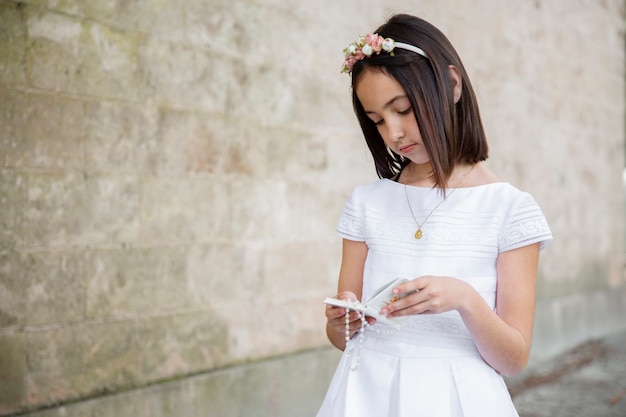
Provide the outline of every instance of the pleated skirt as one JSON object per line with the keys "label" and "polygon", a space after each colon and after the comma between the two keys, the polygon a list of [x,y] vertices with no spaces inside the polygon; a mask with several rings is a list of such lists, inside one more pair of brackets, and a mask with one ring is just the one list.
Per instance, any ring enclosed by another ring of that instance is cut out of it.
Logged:
{"label": "pleated skirt", "polygon": [[482,359],[471,338],[427,334],[419,335],[413,334],[408,337],[386,336],[369,332],[360,344],[358,335],[350,341],[341,358],[317,417],[518,417],[507,388],[501,376]]}

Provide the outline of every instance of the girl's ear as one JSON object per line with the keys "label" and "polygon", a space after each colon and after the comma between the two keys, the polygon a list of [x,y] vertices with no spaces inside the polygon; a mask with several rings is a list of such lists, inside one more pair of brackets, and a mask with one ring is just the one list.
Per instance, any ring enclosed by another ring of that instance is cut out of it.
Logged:
{"label": "girl's ear", "polygon": [[453,65],[449,65],[449,69],[451,78],[453,82],[453,86],[454,102],[456,103],[460,100],[462,91],[462,77],[458,69]]}

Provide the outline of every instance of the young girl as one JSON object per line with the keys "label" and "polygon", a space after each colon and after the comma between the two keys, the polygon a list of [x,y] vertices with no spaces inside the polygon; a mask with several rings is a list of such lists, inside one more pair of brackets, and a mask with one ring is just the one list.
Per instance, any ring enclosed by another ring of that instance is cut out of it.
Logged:
{"label": "young girl", "polygon": [[[328,339],[344,352],[317,417],[382,417],[386,416],[463,417],[500,417],[518,416],[501,375],[514,375],[526,366],[530,352],[535,301],[535,283],[539,252],[552,238],[548,224],[533,197],[502,181],[482,162],[488,157],[488,148],[472,86],[461,61],[448,39],[437,29],[420,18],[397,14],[371,34],[348,46],[343,71],[351,75],[354,108],[381,180],[356,188],[345,205],[337,232],[343,237],[343,252],[336,299],[353,301],[369,299],[377,288],[400,277],[408,280],[393,289],[394,298],[379,311],[384,319],[363,318],[357,310],[327,305],[326,310]],[[385,325],[387,317],[401,327]]]}

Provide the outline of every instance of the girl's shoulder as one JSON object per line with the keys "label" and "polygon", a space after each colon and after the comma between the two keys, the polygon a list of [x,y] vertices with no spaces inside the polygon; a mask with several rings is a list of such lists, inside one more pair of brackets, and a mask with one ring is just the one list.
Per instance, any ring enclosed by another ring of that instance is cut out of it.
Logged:
{"label": "girl's shoulder", "polygon": [[494,184],[500,184],[504,181],[497,175],[483,162],[479,162],[472,170],[472,174],[467,179],[464,184],[465,187],[473,187]]}

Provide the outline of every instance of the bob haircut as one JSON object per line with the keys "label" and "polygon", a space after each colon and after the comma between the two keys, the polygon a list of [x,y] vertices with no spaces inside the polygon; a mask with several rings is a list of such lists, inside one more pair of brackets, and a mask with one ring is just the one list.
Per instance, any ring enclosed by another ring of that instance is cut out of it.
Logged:
{"label": "bob haircut", "polygon": [[[445,35],[431,24],[415,16],[400,14],[392,17],[374,32],[385,38],[391,38],[398,42],[408,43],[422,49],[429,58],[424,57],[414,52],[398,48],[393,49],[394,57],[387,53],[375,54],[356,63],[352,71],[352,93],[353,107],[373,158],[379,178],[393,178],[411,161],[387,148],[376,126],[366,114],[356,94],[356,86],[365,69],[379,70],[395,79],[404,89],[412,106],[424,144],[432,165],[435,186],[444,189],[456,164],[463,163],[473,164],[488,159],[488,145],[479,112],[478,104],[467,73],[456,51]],[[450,65],[457,68],[462,78],[462,90],[460,99],[455,104],[453,82],[450,73]]]}

